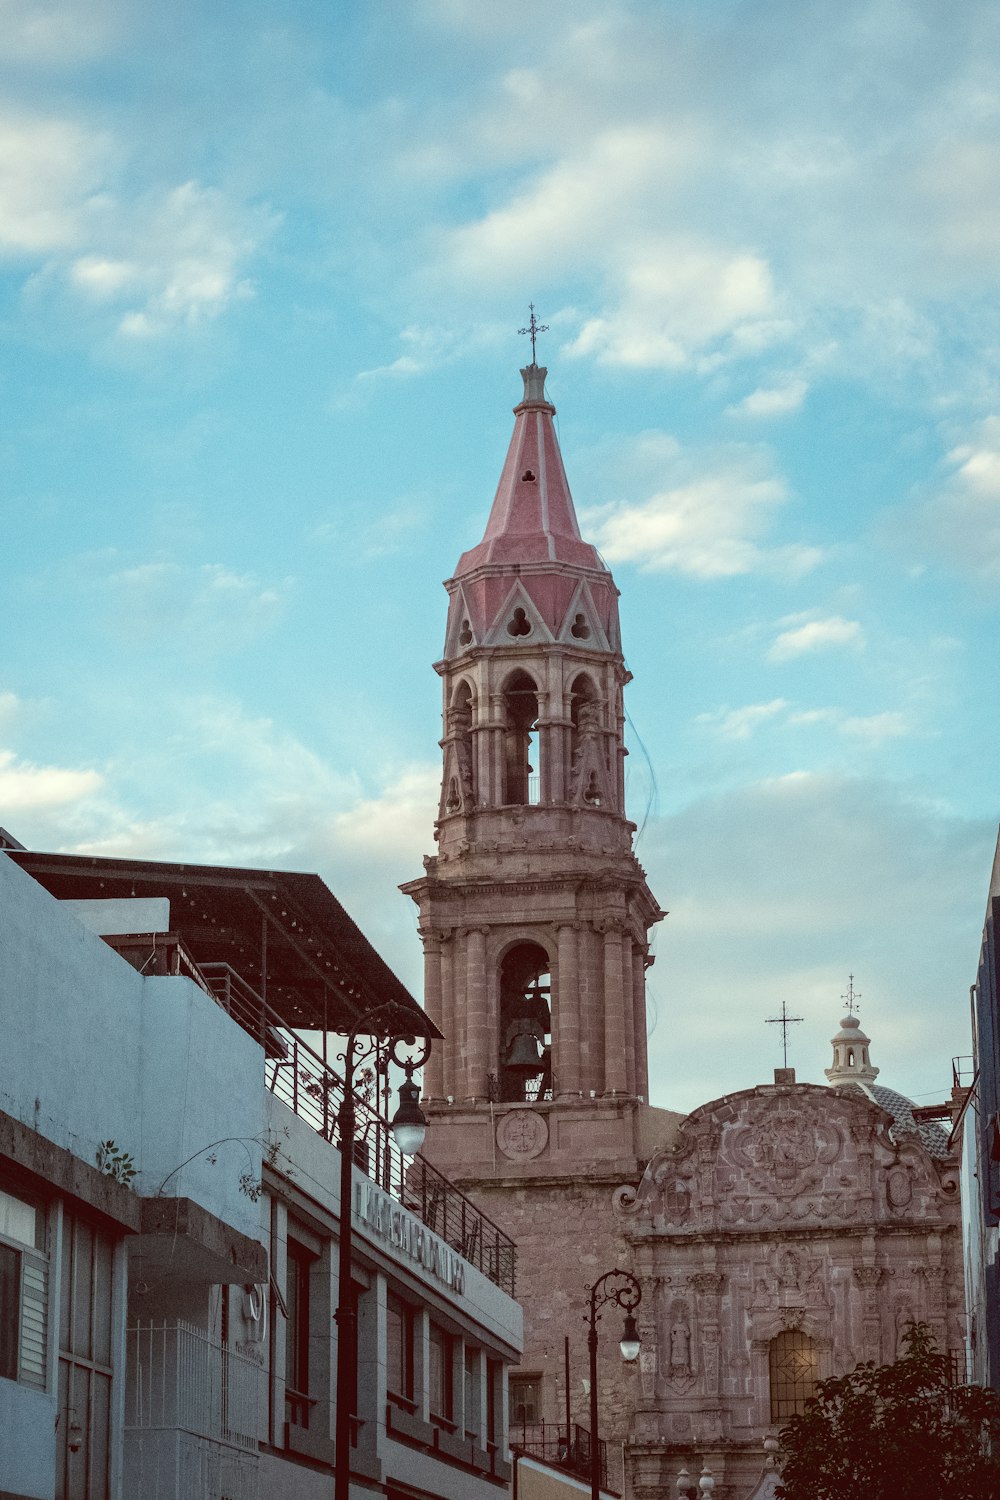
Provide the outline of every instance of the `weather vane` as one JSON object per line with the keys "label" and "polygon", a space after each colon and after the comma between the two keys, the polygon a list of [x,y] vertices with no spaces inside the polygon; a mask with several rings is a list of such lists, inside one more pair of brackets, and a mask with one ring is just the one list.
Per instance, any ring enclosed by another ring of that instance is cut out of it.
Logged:
{"label": "weather vane", "polygon": [[530,318],[528,327],[518,329],[519,335],[530,335],[532,350],[532,364],[536,365],[536,338],[538,334],[549,331],[548,325],[542,325],[538,323],[535,316],[533,303],[529,303]]}
{"label": "weather vane", "polygon": [[840,997],[847,1002],[848,1010],[848,1015],[854,1015],[857,1003],[860,998],[860,992],[856,992],[854,988],[854,975],[849,973],[848,992]]}
{"label": "weather vane", "polygon": [[802,1021],[803,1017],[788,1016],[786,1002],[782,1000],[782,1014],[773,1018],[768,1018],[765,1024],[778,1024],[782,1025],[784,1068],[788,1067],[787,1056],[788,1026]]}

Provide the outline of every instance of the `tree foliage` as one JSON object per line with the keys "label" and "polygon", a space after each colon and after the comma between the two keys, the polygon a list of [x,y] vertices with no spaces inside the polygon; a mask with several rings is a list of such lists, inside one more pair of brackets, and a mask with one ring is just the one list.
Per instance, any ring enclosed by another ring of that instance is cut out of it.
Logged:
{"label": "tree foliage", "polygon": [[913,1323],[905,1336],[906,1353],[892,1364],[860,1364],[851,1375],[822,1381],[802,1414],[794,1416],[780,1435],[785,1456],[777,1496],[787,1500],[954,1500],[1000,1500],[1000,1393],[980,1387],[955,1385],[949,1358],[938,1353],[926,1326]]}

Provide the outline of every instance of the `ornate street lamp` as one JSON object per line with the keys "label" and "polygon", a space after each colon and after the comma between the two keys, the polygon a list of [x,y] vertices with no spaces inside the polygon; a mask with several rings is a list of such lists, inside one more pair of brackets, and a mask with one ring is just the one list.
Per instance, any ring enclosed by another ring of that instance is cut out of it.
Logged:
{"label": "ornate street lamp", "polygon": [[641,1300],[641,1288],[637,1279],[628,1271],[614,1269],[603,1274],[590,1289],[588,1346],[589,1350],[590,1380],[591,1500],[600,1500],[601,1477],[600,1446],[598,1428],[597,1337],[597,1324],[600,1319],[599,1308],[609,1303],[616,1303],[625,1313],[623,1333],[619,1346],[623,1361],[634,1362],[640,1353],[640,1343],[634,1312]]}
{"label": "ornate street lamp", "polygon": [[[352,1195],[356,1113],[354,1087],[355,1068],[376,1052],[387,1030],[392,1032],[394,1024],[407,1024],[412,1019],[392,1002],[368,1012],[356,1022],[338,1059],[343,1063],[343,1095],[337,1118],[340,1159],[340,1222],[337,1323],[335,1500],[349,1500],[353,1417],[357,1366],[357,1315],[352,1286]],[[399,1088],[399,1106],[390,1124],[394,1140],[402,1155],[415,1155],[423,1144],[427,1123],[419,1104],[419,1090],[411,1075],[426,1062],[431,1050],[430,1041],[401,1031],[388,1037],[388,1056],[406,1075]]]}

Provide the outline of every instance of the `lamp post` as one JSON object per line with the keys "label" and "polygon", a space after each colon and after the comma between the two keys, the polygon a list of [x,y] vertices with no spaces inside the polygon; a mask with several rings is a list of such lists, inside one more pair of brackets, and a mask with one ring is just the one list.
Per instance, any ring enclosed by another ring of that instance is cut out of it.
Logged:
{"label": "lamp post", "polygon": [[[357,1315],[352,1286],[352,1207],[353,1163],[356,1123],[354,1076],[357,1065],[374,1054],[379,1044],[379,1018],[383,1023],[381,1031],[390,1030],[401,1020],[399,1008],[391,1003],[366,1013],[356,1022],[338,1059],[343,1062],[343,1095],[337,1118],[340,1159],[340,1230],[338,1281],[337,1328],[335,1500],[349,1500],[352,1438],[351,1428],[355,1397],[357,1358]],[[388,1038],[388,1055],[406,1074],[399,1088],[399,1106],[390,1124],[395,1142],[403,1155],[414,1155],[423,1144],[427,1123],[419,1104],[419,1090],[411,1074],[425,1063],[430,1053],[430,1039],[422,1039],[419,1045],[413,1034],[397,1033]],[[400,1055],[399,1047],[419,1047],[418,1055]]]}
{"label": "lamp post", "polygon": [[628,1271],[614,1269],[603,1274],[590,1288],[589,1309],[590,1434],[591,1454],[591,1500],[600,1500],[601,1472],[598,1419],[597,1351],[598,1347],[597,1324],[600,1319],[600,1308],[609,1303],[616,1303],[625,1313],[623,1334],[619,1346],[623,1360],[632,1362],[639,1356],[640,1344],[634,1313],[641,1300],[641,1288],[637,1279]]}

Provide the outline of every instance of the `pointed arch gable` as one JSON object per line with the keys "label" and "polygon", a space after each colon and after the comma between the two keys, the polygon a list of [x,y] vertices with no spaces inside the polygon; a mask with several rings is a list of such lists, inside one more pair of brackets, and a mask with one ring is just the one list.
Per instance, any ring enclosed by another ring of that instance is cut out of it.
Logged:
{"label": "pointed arch gable", "polygon": [[585,648],[608,651],[612,648],[601,621],[600,615],[586,580],[581,580],[573,595],[556,638],[563,644]]}
{"label": "pointed arch gable", "polygon": [[480,643],[474,614],[470,607],[463,586],[459,586],[451,598],[444,650],[445,658],[459,656]]}
{"label": "pointed arch gable", "polygon": [[554,640],[552,633],[530,595],[519,579],[512,586],[505,598],[482,642],[485,646],[497,646],[552,644]]}

